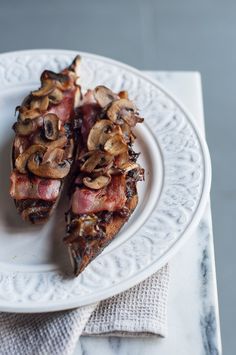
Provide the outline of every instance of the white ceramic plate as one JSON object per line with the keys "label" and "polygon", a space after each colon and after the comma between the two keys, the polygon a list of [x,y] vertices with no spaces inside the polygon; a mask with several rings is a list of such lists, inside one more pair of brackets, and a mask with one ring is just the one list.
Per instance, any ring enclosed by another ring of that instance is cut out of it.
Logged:
{"label": "white ceramic plate", "polygon": [[161,267],[183,243],[201,217],[209,194],[211,174],[209,154],[205,143],[194,124],[189,113],[165,90],[156,82],[151,80],[135,69],[118,62],[91,54],[82,53],[81,78],[84,87],[93,87],[99,84],[104,84],[116,91],[124,89],[128,90],[131,98],[135,100],[145,120],[145,124],[139,126],[136,131],[137,138],[136,150],[141,152],[140,163],[144,166],[146,173],[146,183],[139,183],[140,202],[133,216],[115,239],[98,258],[94,260],[78,278],[71,277],[66,248],[62,242],[64,231],[64,213],[68,199],[62,197],[58,209],[51,220],[44,226],[33,226],[23,223],[17,215],[13,202],[9,196],[10,149],[13,136],[12,125],[15,119],[14,109],[28,92],[38,86],[40,74],[45,68],[57,71],[69,64],[77,52],[58,50],[36,50],[8,53],[0,55],[0,105],[1,109],[0,132],[0,310],[16,312],[41,312],[67,309],[99,301],[125,290],[143,280]]}

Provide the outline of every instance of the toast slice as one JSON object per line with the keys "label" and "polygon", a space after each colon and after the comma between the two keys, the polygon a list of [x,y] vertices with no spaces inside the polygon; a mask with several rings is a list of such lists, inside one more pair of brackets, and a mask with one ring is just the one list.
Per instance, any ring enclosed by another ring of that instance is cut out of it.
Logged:
{"label": "toast slice", "polygon": [[32,91],[16,109],[18,113],[17,121],[13,126],[15,134],[12,150],[12,170],[10,178],[11,183],[10,194],[15,202],[16,208],[23,220],[36,224],[42,223],[46,222],[56,206],[58,202],[66,176],[69,174],[74,157],[74,140],[73,127],[74,109],[80,99],[81,92],[80,87],[76,85],[80,61],[80,57],[78,55],[69,67],[65,69],[58,74],[48,70],[44,71],[41,76],[41,86],[38,90]]}
{"label": "toast slice", "polygon": [[77,128],[76,137],[78,137],[76,143],[77,149],[70,187],[70,208],[66,215],[67,231],[64,240],[68,248],[75,275],[79,275],[92,260],[99,255],[102,251],[115,237],[121,228],[128,220],[138,203],[137,182],[143,179],[144,171],[137,162],[138,154],[133,151],[133,145],[135,138],[132,128],[138,123],[144,121],[139,115],[133,102],[129,100],[127,92],[114,93],[104,86],[98,86],[93,90],[89,90],[84,96],[80,105],[76,110],[75,120]]}

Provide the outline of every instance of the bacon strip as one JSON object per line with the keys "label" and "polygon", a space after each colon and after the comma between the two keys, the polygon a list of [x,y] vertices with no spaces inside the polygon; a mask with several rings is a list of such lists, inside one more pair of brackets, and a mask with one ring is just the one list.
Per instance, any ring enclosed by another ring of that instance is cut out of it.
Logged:
{"label": "bacon strip", "polygon": [[113,176],[110,184],[106,187],[102,189],[97,191],[86,188],[77,188],[74,193],[72,197],[72,212],[76,214],[80,214],[95,213],[101,211],[113,211],[121,209],[125,206],[126,200],[126,196],[125,191],[126,187],[125,178],[124,176]]}
{"label": "bacon strip", "polygon": [[47,114],[50,113],[56,114],[60,120],[64,123],[65,123],[70,120],[71,117],[73,113],[75,89],[71,89],[66,92],[64,92],[64,96],[62,101],[57,105],[53,105],[47,112]]}
{"label": "bacon strip", "polygon": [[30,177],[26,175],[18,173],[16,170],[11,173],[10,179],[11,183],[10,192],[11,197],[18,200],[27,199],[39,199],[48,201],[52,201],[56,200],[59,194],[61,184],[61,180],[51,179],[45,179],[37,177]]}

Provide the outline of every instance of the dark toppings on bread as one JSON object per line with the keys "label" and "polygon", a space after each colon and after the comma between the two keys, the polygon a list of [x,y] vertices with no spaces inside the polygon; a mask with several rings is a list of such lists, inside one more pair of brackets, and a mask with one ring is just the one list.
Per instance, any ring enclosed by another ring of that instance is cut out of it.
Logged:
{"label": "dark toppings on bread", "polygon": [[46,70],[41,74],[41,87],[37,90],[31,92],[24,100],[21,106],[17,107],[18,116],[17,121],[13,126],[15,133],[12,152],[12,172],[10,178],[11,183],[10,194],[14,200],[18,211],[23,219],[35,223],[44,223],[49,217],[55,207],[60,195],[65,177],[69,174],[73,160],[74,148],[73,120],[74,116],[74,108],[79,101],[81,94],[80,87],[76,85],[80,60],[78,55],[69,67],[58,73]]}
{"label": "dark toppings on bread", "polygon": [[85,95],[76,111],[74,123],[74,129],[77,148],[76,158],[72,175],[72,180],[70,190],[71,202],[69,211],[66,215],[67,227],[67,234],[64,240],[69,249],[75,275],[79,274],[113,239],[123,225],[127,221],[137,205],[138,201],[136,182],[143,180],[144,171],[137,162],[138,155],[132,148],[135,138],[132,128],[138,123],[144,121],[139,115],[133,102],[129,100],[127,92],[123,91],[118,94],[103,86],[98,86],[93,90],[89,90]]}

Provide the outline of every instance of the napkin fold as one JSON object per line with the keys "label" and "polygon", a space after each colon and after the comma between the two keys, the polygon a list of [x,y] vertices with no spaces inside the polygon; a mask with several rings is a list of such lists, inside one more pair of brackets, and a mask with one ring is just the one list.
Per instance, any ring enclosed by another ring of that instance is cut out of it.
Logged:
{"label": "napkin fold", "polygon": [[29,354],[40,355],[72,355],[80,335],[86,335],[127,336],[127,337],[156,335],[165,336],[167,331],[167,300],[169,280],[169,266],[167,264],[146,280],[126,291],[101,302],[71,310],[58,312],[37,314],[22,314],[0,313],[0,355],[25,355]]}

